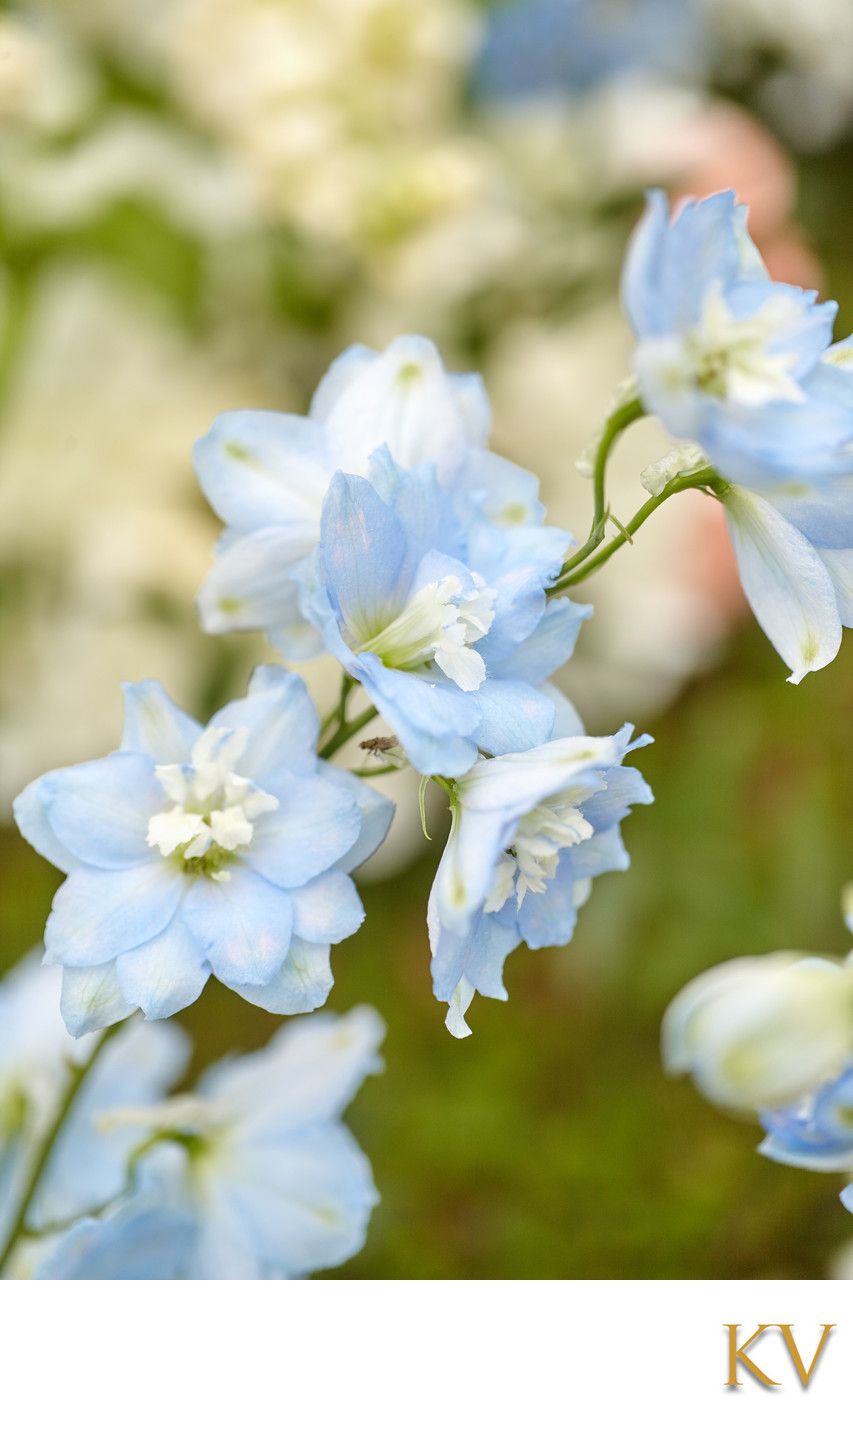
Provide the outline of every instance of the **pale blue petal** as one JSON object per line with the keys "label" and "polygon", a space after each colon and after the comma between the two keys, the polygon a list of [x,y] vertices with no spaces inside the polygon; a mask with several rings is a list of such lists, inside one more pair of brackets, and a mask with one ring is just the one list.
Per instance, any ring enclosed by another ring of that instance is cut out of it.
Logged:
{"label": "pale blue petal", "polygon": [[102,869],[123,869],[159,859],[160,854],[149,846],[146,839],[149,818],[169,803],[155,775],[153,759],[140,753],[116,752],[104,758],[48,774],[41,780],[40,793],[48,821],[60,842],[82,862]]}
{"label": "pale blue petal", "polygon": [[118,980],[116,959],[99,965],[88,967],[67,967],[63,968],[60,1012],[70,1035],[78,1038],[123,1020],[133,1014],[137,1007],[126,1000]]}
{"label": "pale blue petal", "polygon": [[[806,484],[799,485],[791,484],[777,489],[766,489],[763,494],[785,518],[817,547],[843,550],[853,548],[853,478],[834,480],[824,491],[814,491]],[[804,491],[798,494],[798,487]]]}
{"label": "pale blue petal", "polygon": [[465,693],[436,670],[434,677],[427,677],[386,668],[374,654],[365,652],[352,667],[379,711],[399,738],[412,765],[421,773],[432,775],[458,776],[469,768],[477,756],[477,746],[472,737],[482,718],[476,693]]}
{"label": "pale blue petal", "polygon": [[312,398],[309,409],[310,418],[321,423],[325,423],[339,398],[354,381],[378,356],[377,351],[362,344],[353,344],[341,353],[332,363],[318,385]]}
{"label": "pale blue petal", "polygon": [[483,715],[483,719],[475,734],[478,746],[484,751],[496,755],[528,749],[547,742],[554,729],[555,709],[551,699],[527,683],[488,677],[476,693]]}
{"label": "pale blue petal", "polygon": [[[576,907],[574,889],[576,879],[571,861],[575,849],[561,854],[555,875],[546,885],[543,893],[526,893],[513,924],[530,949],[566,945],[572,937],[576,920]],[[515,906],[511,899],[507,906]]]}
{"label": "pale blue petal", "polygon": [[280,413],[248,410],[222,413],[205,436],[194,445],[193,457],[201,488],[217,515],[238,532],[245,533],[272,525],[317,523],[325,489],[335,466],[330,459],[323,427],[307,418]]}
{"label": "pale blue petal", "polygon": [[278,527],[262,529],[240,537],[221,548],[211,569],[198,593],[197,602],[202,627],[207,633],[218,634],[236,631],[271,630],[298,624],[301,619],[298,583],[289,575],[292,565],[307,554],[318,541],[319,527],[315,524],[311,531]]}
{"label": "pale blue petal", "polygon": [[585,730],[583,722],[574,706],[565,694],[553,683],[546,682],[540,685],[540,690],[551,699],[555,706],[556,714],[552,740],[569,737],[584,736]]}
{"label": "pale blue petal", "polygon": [[372,1008],[360,1005],[342,1017],[325,1011],[305,1020],[281,1025],[265,1048],[245,1056],[228,1058],[205,1070],[197,1088],[204,1098],[237,1106],[242,1110],[241,1130],[251,1141],[279,1140],[308,1126],[338,1118],[368,1075],[383,1070],[383,1063],[377,1052],[385,1034],[385,1023]]}
{"label": "pale blue petal", "polygon": [[844,627],[853,627],[853,548],[845,549],[829,549],[817,548],[816,552],[830,575],[841,622]]}
{"label": "pale blue petal", "polygon": [[538,687],[569,660],[574,650],[581,624],[593,614],[591,605],[576,604],[565,597],[548,602],[538,624],[530,634],[510,655],[499,661],[489,664],[489,674],[495,678],[520,680]]}
{"label": "pale blue petal", "polygon": [[188,762],[193,747],[202,731],[202,725],[178,707],[168,696],[158,681],[153,679],[138,683],[122,682],[124,705],[124,725],[120,747],[124,751],[144,753],[153,759],[156,764],[182,764]]}
{"label": "pale blue petal", "polygon": [[461,978],[465,976],[474,983],[471,970],[481,977],[489,990],[486,994],[506,999],[501,976],[503,959],[522,941],[518,932],[498,923],[491,914],[481,914],[464,931],[454,932],[442,927],[431,895],[428,916],[432,954],[431,967],[434,994],[437,1000],[450,1002]]}
{"label": "pale blue petal", "polygon": [[265,791],[267,782],[283,772],[312,773],[316,764],[315,747],[319,734],[320,722],[313,702],[303,678],[279,665],[269,664],[255,668],[249,683],[247,697],[228,702],[211,720],[210,727],[225,727],[233,730],[248,728],[246,747],[240,761],[240,770]]}
{"label": "pale blue petal", "polygon": [[[501,852],[509,843],[517,825],[517,818],[507,817],[502,813],[475,813],[457,807],[454,812],[450,833],[436,873],[429,900],[428,921],[432,936],[433,929],[464,934],[469,932],[472,917],[482,906],[493,884],[496,865]],[[451,992],[455,984],[455,979],[450,985]]]}
{"label": "pale blue petal", "polygon": [[181,916],[191,936],[200,946],[214,974],[226,984],[266,985],[280,969],[288,952],[292,929],[292,907],[289,895],[240,863],[232,862],[227,869],[230,881],[216,881],[203,877],[197,878],[184,900]]}
{"label": "pale blue petal", "polygon": [[600,832],[616,824],[629,814],[632,804],[651,804],[654,799],[651,790],[637,769],[615,767],[606,775],[606,788],[594,794],[583,803],[583,815],[596,831]]}
{"label": "pale blue petal", "polygon": [[831,579],[811,544],[766,501],[743,489],[731,488],[725,499],[727,526],[735,550],[742,586],[759,624],[791,670],[790,682],[798,683],[806,673],[826,666],[835,656],[840,645],[842,628]]}
{"label": "pale blue petal", "polygon": [[362,815],[361,830],[355,843],[335,864],[336,868],[347,873],[356,869],[374,853],[385,839],[395,811],[394,802],[351,773],[330,763],[322,762],[321,769],[323,777],[343,787],[356,799]]}
{"label": "pale blue petal", "polygon": [[288,775],[278,783],[267,782],[266,790],[279,798],[279,809],[264,814],[257,820],[251,845],[241,851],[243,862],[269,881],[283,888],[299,887],[326,870],[351,850],[360,832],[361,814],[355,798],[341,786],[322,777],[293,777]]}
{"label": "pale blue petal", "polygon": [[321,550],[329,585],[346,626],[360,645],[390,623],[401,605],[397,587],[407,550],[405,534],[399,520],[366,480],[338,472],[332,481],[323,509]]}
{"label": "pale blue petal", "polygon": [[196,1227],[194,1219],[187,1213],[172,1207],[151,1205],[148,1198],[126,1202],[114,1212],[97,1220],[87,1216],[65,1231],[35,1270],[33,1278],[39,1280],[172,1280],[180,1278]]}
{"label": "pale blue petal", "polygon": [[79,860],[59,841],[48,819],[41,793],[41,785],[45,779],[68,769],[58,769],[30,783],[13,802],[13,813],[18,827],[24,837],[36,851],[60,870],[68,874],[80,865]]}
{"label": "pale blue petal", "polygon": [[781,1135],[771,1133],[765,1136],[757,1148],[758,1153],[781,1164],[822,1172],[849,1172],[853,1166],[853,1139],[829,1143],[810,1149],[803,1143],[787,1143]]}
{"label": "pale blue petal", "polygon": [[522,524],[541,525],[546,510],[538,500],[539,482],[535,475],[519,467],[508,460],[483,448],[475,447],[469,451],[463,472],[455,487],[482,497],[482,516],[500,527],[511,527]]}
{"label": "pale blue petal", "polygon": [[121,953],[151,939],[165,928],[178,908],[189,881],[182,869],[160,859],[134,868],[112,871],[81,867],[72,872],[56,893],[45,933],[46,962],[68,966],[87,967],[110,962]]}
{"label": "pale blue petal", "polygon": [[243,984],[228,981],[224,983],[249,1002],[277,1015],[290,1015],[312,1011],[324,1004],[334,982],[330,965],[330,947],[325,944],[312,944],[295,935],[291,940],[286,959],[272,978],[263,985]]}
{"label": "pale blue petal", "polygon": [[339,943],[359,929],[364,919],[364,910],[353,881],[341,871],[331,870],[324,873],[302,887],[289,891],[293,907],[293,932],[311,943]]}
{"label": "pale blue petal", "polygon": [[[572,872],[576,881],[584,881],[598,876],[607,871],[615,871],[626,870],[631,863],[618,827],[612,826],[581,843],[567,854],[570,860]],[[583,810],[585,816],[587,807],[585,803]]]}
{"label": "pale blue petal", "polygon": [[201,943],[188,929],[179,912],[165,930],[152,940],[121,955],[116,964],[118,980],[125,999],[135,1007],[140,1007],[149,1019],[168,1018],[196,1001],[212,972]]}

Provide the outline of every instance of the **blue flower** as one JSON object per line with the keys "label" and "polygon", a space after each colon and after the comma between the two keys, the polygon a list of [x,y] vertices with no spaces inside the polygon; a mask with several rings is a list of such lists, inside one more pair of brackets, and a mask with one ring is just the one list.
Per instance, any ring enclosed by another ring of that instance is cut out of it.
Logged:
{"label": "blue flower", "polygon": [[853,1067],[848,1067],[838,1078],[825,1084],[793,1105],[773,1110],[763,1110],[759,1114],[767,1135],[758,1148],[760,1153],[780,1163],[820,1171],[853,1171]]}
{"label": "blue flower", "polygon": [[30,785],[14,803],[19,828],[35,848],[69,876],[56,895],[45,935],[46,962],[64,966],[62,1012],[70,1031],[77,1036],[119,1020],[141,1007],[147,1017],[167,1017],[196,1000],[211,974],[253,1003],[278,1014],[308,1011],[323,1003],[331,987],[330,945],[357,930],[364,913],[348,871],[384,838],[393,808],[387,800],[317,761],[314,749],[319,721],[303,681],[278,666],[257,668],[245,698],[226,704],[205,729],[174,705],[157,682],[125,685],[125,723],[120,750],[101,760],[51,772]]}
{"label": "blue flower", "polygon": [[665,195],[653,190],[629,249],[623,276],[623,301],[639,342],[633,360],[644,404],[677,437],[697,442],[723,478],[762,491],[786,479],[815,485],[853,469],[853,376],[828,353],[837,305],[817,302],[815,293],[772,281],[746,231],[745,208],[735,204],[732,191],[687,204],[671,224]]}
{"label": "blue flower", "polygon": [[470,1034],[463,1016],[475,992],[505,1001],[502,970],[505,957],[522,941],[534,948],[567,944],[573,934],[577,909],[588,896],[592,878],[606,871],[625,869],[629,861],[617,825],[635,803],[651,803],[652,794],[636,769],[620,767],[625,754],[652,740],[645,736],[630,742],[632,728],[628,725],[613,737],[564,736],[525,752],[481,760],[451,786],[452,828],[429,898],[428,916],[435,997],[449,1004],[447,1027],[457,1038]]}
{"label": "blue flower", "polygon": [[564,91],[586,93],[612,78],[635,74],[684,78],[701,68],[701,59],[707,48],[700,5],[694,0],[540,0],[517,0],[489,9],[484,43],[475,72],[475,85],[487,98],[512,99]]}
{"label": "blue flower", "polygon": [[137,1188],[101,1216],[83,1219],[43,1252],[34,1275],[43,1279],[294,1279],[346,1261],[363,1246],[370,1214],[378,1199],[368,1162],[339,1117],[367,1074],[382,1070],[377,1050],[385,1029],[376,1012],[362,1006],[342,1018],[325,1014],[285,1025],[263,1051],[223,1062],[204,1073],[196,1094],[176,1097],[153,1108],[115,1112],[105,1129],[118,1135],[124,1124],[147,1127],[151,1150],[136,1162]]}
{"label": "blue flower", "polygon": [[429,465],[409,473],[396,466],[386,448],[374,456],[366,479],[341,473],[334,478],[323,507],[321,539],[314,564],[306,565],[304,610],[322,632],[326,648],[364,688],[397,735],[413,765],[423,774],[459,775],[471,766],[480,747],[494,754],[534,746],[552,735],[554,703],[536,687],[570,656],[580,623],[589,611],[564,599],[546,605],[545,585],[557,575],[570,537],[560,529],[501,530],[483,515],[481,503],[442,491]]}
{"label": "blue flower", "polygon": [[[28,1228],[37,1230],[68,1222],[119,1197],[127,1186],[127,1164],[132,1151],[144,1137],[146,1132],[129,1121],[109,1135],[99,1125],[99,1118],[118,1108],[133,1107],[161,1100],[185,1067],[189,1044],[178,1026],[131,1024],[114,1037],[84,1081],[46,1166],[28,1215]],[[87,1036],[76,1042],[66,1033],[58,1009],[60,974],[56,969],[43,967],[35,953],[17,966],[0,984],[0,1245],[7,1234],[12,1212],[30,1174],[39,1144],[55,1115],[67,1085],[70,1065],[84,1063],[90,1055],[92,1041]]]}
{"label": "blue flower", "polygon": [[261,628],[276,647],[295,659],[319,652],[320,638],[302,612],[295,570],[319,541],[322,505],[333,475],[339,470],[363,476],[374,451],[386,444],[397,463],[407,469],[431,462],[442,488],[475,496],[491,523],[514,530],[542,524],[535,477],[485,449],[492,417],[481,379],[476,374],[448,375],[435,346],[426,338],[404,335],[379,354],[363,346],[353,346],[335,361],[317,389],[308,416],[240,410],[221,415],[193,450],[198,478],[209,503],[226,524],[216,563],[198,595],[202,624],[209,633]]}

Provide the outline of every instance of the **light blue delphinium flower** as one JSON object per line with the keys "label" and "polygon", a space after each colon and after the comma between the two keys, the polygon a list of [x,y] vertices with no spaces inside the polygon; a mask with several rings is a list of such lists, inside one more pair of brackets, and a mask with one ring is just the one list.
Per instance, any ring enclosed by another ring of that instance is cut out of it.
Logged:
{"label": "light blue delphinium flower", "polygon": [[463,1016],[475,992],[505,1001],[502,970],[505,957],[523,941],[532,949],[566,944],[573,934],[577,909],[588,896],[592,878],[606,871],[624,869],[630,864],[618,827],[633,803],[651,803],[653,795],[637,770],[620,766],[626,754],[652,740],[645,735],[632,742],[630,724],[613,737],[564,736],[528,751],[482,760],[451,785],[452,828],[429,898],[428,914],[434,994],[449,1005],[447,1027],[457,1038],[470,1034]]}
{"label": "light blue delphinium flower", "polygon": [[434,343],[419,336],[402,336],[380,353],[356,344],[337,359],[317,388],[308,417],[257,411],[224,412],[194,448],[196,470],[206,498],[226,525],[215,565],[198,595],[202,625],[211,633],[261,628],[275,646],[293,659],[319,652],[320,639],[301,611],[293,568],[319,541],[322,504],[336,470],[364,476],[371,454],[384,444],[404,469],[432,462],[440,486],[477,495],[485,515],[497,526],[518,529],[542,524],[535,477],[485,449],[492,418],[481,378],[474,374],[447,374]]}
{"label": "light blue delphinium flower", "polygon": [[745,207],[736,204],[731,191],[686,204],[671,224],[666,196],[654,190],[628,251],[622,282],[623,303],[638,340],[633,362],[644,404],[674,436],[697,443],[723,478],[762,492],[782,481],[807,479],[812,487],[853,469],[853,376],[828,356],[837,304],[816,302],[816,293],[771,281],[746,229]]}
{"label": "light blue delphinium flower", "polygon": [[494,754],[537,745],[552,735],[554,703],[536,687],[571,655],[580,623],[590,610],[562,599],[546,605],[545,587],[559,571],[569,536],[559,529],[503,530],[484,518],[480,503],[441,490],[429,465],[408,473],[395,464],[386,448],[374,456],[366,477],[336,474],[324,504],[319,549],[304,571],[304,610],[321,631],[327,650],[357,679],[394,730],[414,767],[422,773],[456,776],[470,768],[480,747]]}
{"label": "light blue delphinium flower", "polygon": [[474,85],[486,98],[501,100],[538,97],[561,92],[586,93],[617,77],[644,75],[667,78],[686,78],[701,70],[707,49],[702,0],[515,0],[489,9],[483,48],[475,70]]}
{"label": "light blue delphinium flower", "polygon": [[147,1128],[152,1147],[136,1164],[138,1190],[99,1217],[84,1219],[44,1251],[34,1273],[37,1279],[122,1279],[148,1277],[179,1279],[294,1279],[346,1261],[363,1246],[371,1210],[378,1200],[368,1161],[339,1117],[367,1074],[382,1070],[377,1050],[385,1029],[376,1012],[362,1006],[342,1018],[326,1014],[286,1024],[262,1051],[223,1062],[204,1073],[196,1094],[176,1097],[155,1108],[117,1112],[102,1124],[107,1134],[120,1132],[124,1123]]}
{"label": "light blue delphinium flower", "polygon": [[[132,1022],[113,1039],[82,1084],[46,1166],[27,1217],[28,1230],[37,1230],[68,1222],[117,1198],[126,1189],[128,1156],[147,1133],[129,1122],[108,1137],[99,1128],[95,1115],[161,1100],[184,1069],[190,1045],[179,1027]],[[71,1066],[87,1062],[94,1038],[71,1039],[64,1028],[59,1011],[60,972],[43,966],[35,953],[19,964],[0,984],[0,1245],[8,1234],[12,1212],[30,1174],[35,1153],[56,1112],[68,1084]]]}
{"label": "light blue delphinium flower", "polygon": [[77,1036],[122,1019],[139,1007],[150,1017],[167,1017],[196,1000],[211,974],[254,1004],[284,1015],[322,1005],[331,987],[330,945],[357,930],[364,913],[348,871],[383,839],[394,807],[386,799],[318,762],[314,749],[320,723],[302,679],[276,665],[256,669],[245,698],[228,703],[205,728],[174,705],[156,681],[125,685],[125,723],[120,750],[101,760],[48,773],[27,788],[15,802],[15,820],[33,846],[69,876],[56,895],[45,934],[46,962],[63,966],[62,1012],[70,1031]]}

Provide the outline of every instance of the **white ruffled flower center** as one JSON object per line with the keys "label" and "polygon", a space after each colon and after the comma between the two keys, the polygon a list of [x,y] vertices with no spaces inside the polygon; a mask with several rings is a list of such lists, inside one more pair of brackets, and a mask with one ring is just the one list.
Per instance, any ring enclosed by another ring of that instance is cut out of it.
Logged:
{"label": "white ruffled flower center", "polygon": [[411,597],[401,613],[377,635],[364,644],[360,651],[368,650],[379,656],[387,667],[411,671],[433,660],[445,674],[464,691],[476,691],[486,676],[484,660],[471,646],[488,633],[494,618],[493,602],[497,595],[478,574],[471,574],[475,586],[465,593],[462,579],[454,574],[427,584]]}
{"label": "white ruffled flower center", "polygon": [[527,892],[542,893],[556,872],[561,852],[591,837],[594,829],[579,811],[577,791],[563,791],[545,799],[521,819],[511,847],[501,854],[493,883],[485,904],[485,913],[499,911],[514,893],[518,911]]}
{"label": "white ruffled flower center", "polygon": [[721,284],[711,285],[704,302],[700,322],[687,333],[685,340],[686,353],[695,383],[712,394],[746,406],[758,406],[777,400],[802,403],[806,397],[792,373],[798,359],[797,353],[784,347],[785,338],[803,323],[801,306],[793,296],[783,293],[772,293],[756,312],[748,317],[736,317],[727,303]]}
{"label": "white ruffled flower center", "polygon": [[155,772],[161,787],[174,804],[169,810],[151,816],[147,831],[147,843],[167,857],[177,852],[185,862],[203,862],[208,874],[218,880],[228,880],[229,873],[216,869],[226,855],[251,844],[256,818],[279,807],[278,799],[258,788],[251,780],[236,773],[234,767],[246,748],[248,729],[208,728],[193,746],[190,765],[157,765]]}

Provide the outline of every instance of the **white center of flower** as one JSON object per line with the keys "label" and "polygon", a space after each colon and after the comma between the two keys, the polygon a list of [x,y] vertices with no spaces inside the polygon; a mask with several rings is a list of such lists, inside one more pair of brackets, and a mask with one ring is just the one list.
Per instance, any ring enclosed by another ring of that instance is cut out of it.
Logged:
{"label": "white center of flower", "polygon": [[411,597],[402,612],[377,635],[364,644],[360,651],[368,650],[376,654],[387,667],[411,671],[432,661],[454,682],[465,691],[476,691],[486,676],[484,660],[471,646],[488,632],[494,618],[493,602],[496,594],[478,574],[471,574],[474,586],[464,594],[462,579],[454,574],[427,584]]}
{"label": "white center of flower", "polygon": [[161,787],[174,804],[169,810],[153,815],[148,824],[147,843],[166,856],[178,852],[184,861],[206,858],[209,874],[217,880],[228,880],[229,874],[214,868],[225,854],[250,844],[253,834],[253,824],[261,814],[279,807],[278,799],[264,792],[248,779],[232,770],[245,750],[248,729],[209,728],[197,740],[188,765],[157,765],[155,771]]}
{"label": "white center of flower", "polygon": [[577,805],[579,793],[575,790],[561,792],[545,799],[521,819],[511,847],[501,854],[492,887],[485,903],[485,913],[499,911],[511,895],[515,894],[517,911],[520,907],[527,892],[542,893],[555,874],[561,851],[593,836],[593,827],[582,815]]}
{"label": "white center of flower", "polygon": [[786,337],[802,326],[802,308],[794,296],[783,293],[772,293],[756,312],[748,317],[738,317],[730,310],[720,283],[711,286],[704,302],[700,322],[686,335],[686,348],[696,384],[717,396],[748,406],[757,406],[776,400],[804,402],[805,394],[791,372],[798,360],[796,350],[783,348]]}

